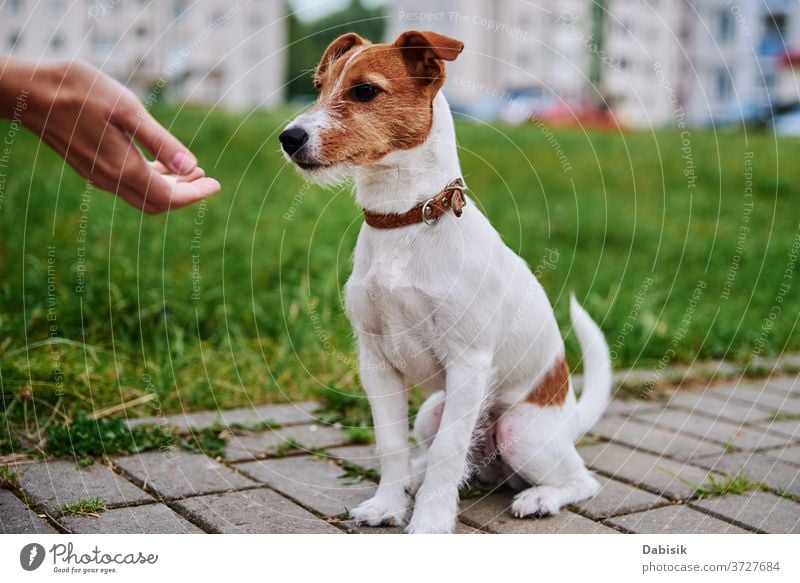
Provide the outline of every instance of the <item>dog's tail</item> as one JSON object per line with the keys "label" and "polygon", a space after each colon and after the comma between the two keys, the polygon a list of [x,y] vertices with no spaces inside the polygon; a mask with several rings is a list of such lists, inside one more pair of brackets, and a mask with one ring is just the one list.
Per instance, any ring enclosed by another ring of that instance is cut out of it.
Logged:
{"label": "dog's tail", "polygon": [[584,381],[582,393],[577,405],[578,425],[579,434],[585,433],[596,423],[606,408],[610,400],[612,381],[611,361],[608,346],[602,332],[599,327],[571,294],[570,303],[570,316],[582,351],[584,366]]}

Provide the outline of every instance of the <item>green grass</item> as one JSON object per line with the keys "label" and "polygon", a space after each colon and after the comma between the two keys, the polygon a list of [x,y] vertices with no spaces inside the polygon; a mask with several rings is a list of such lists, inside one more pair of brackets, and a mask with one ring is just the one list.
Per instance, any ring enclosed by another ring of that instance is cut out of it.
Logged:
{"label": "green grass", "polygon": [[377,482],[380,478],[379,472],[374,469],[369,468],[365,468],[359,465],[348,462],[346,462],[341,465],[343,473],[340,477],[343,481],[343,483],[349,485],[361,483],[365,480],[369,480]]}
{"label": "green grass", "polygon": [[63,505],[63,509],[66,514],[76,516],[82,516],[99,517],[101,513],[107,510],[107,506],[105,502],[98,498],[85,498],[76,503]]}
{"label": "green grass", "polygon": [[721,478],[717,478],[713,475],[709,475],[706,483],[696,486],[695,495],[698,500],[700,500],[732,494],[740,495],[750,491],[759,490],[765,490],[766,486],[763,483],[752,480],[745,474]]}
{"label": "green grass", "polygon": [[144,425],[129,428],[121,419],[91,419],[80,412],[70,424],[50,424],[45,431],[45,440],[40,446],[40,452],[45,455],[56,457],[70,456],[76,458],[80,466],[91,465],[93,457],[135,453],[155,449],[166,449],[174,446],[175,440],[173,432],[160,426]]}
{"label": "green grass", "polygon": [[[86,193],[85,183],[32,135],[17,133],[0,193],[0,390],[1,404],[0,454],[18,451],[41,429],[74,421],[80,413],[113,407],[117,418],[310,398],[325,390],[353,396],[345,426],[368,427],[366,401],[360,392],[351,329],[342,308],[341,293],[361,219],[348,188],[327,190],[307,185],[278,155],[277,134],[289,115],[278,113],[230,114],[187,108],[156,110],[156,116],[194,149],[207,173],[221,180],[223,192],[205,203],[163,216],[145,216],[103,192]],[[619,367],[673,364],[711,357],[746,361],[754,352],[767,355],[800,348],[796,326],[800,305],[796,281],[785,294],[781,290],[798,224],[796,184],[800,183],[800,141],[763,134],[693,132],[690,146],[697,188],[688,188],[680,131],[616,134],[561,130],[552,133],[573,167],[565,173],[554,148],[536,127],[496,127],[459,123],[461,160],[471,194],[510,246],[535,268],[554,305],[574,363],[579,352],[568,322],[568,292],[573,290],[604,329]],[[745,214],[745,153],[753,151],[752,212]],[[736,239],[742,225],[749,228],[740,259]],[[737,269],[729,295],[723,293],[731,265]],[[0,122],[0,137],[8,135],[8,124]]]}
{"label": "green grass", "polygon": [[20,472],[16,472],[11,469],[8,464],[0,466],[0,488],[14,489],[18,489],[20,485],[20,481],[24,471]]}

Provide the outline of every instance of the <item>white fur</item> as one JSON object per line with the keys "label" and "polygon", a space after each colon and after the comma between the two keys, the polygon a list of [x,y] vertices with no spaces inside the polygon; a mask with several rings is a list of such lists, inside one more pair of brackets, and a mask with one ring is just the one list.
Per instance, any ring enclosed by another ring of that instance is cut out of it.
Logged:
{"label": "white fur", "polygon": [[[555,513],[564,505],[594,495],[598,487],[575,450],[573,441],[601,415],[611,389],[608,349],[598,328],[573,299],[572,316],[586,359],[586,395],[578,404],[571,390],[563,406],[540,407],[523,401],[556,360],[564,357],[564,346],[548,297],[525,262],[507,247],[476,205],[469,200],[460,219],[448,212],[434,225],[423,224],[383,230],[363,225],[355,251],[353,272],[345,288],[345,305],[358,337],[362,380],[373,410],[378,454],[381,460],[381,481],[375,496],[351,511],[354,518],[369,524],[406,524],[414,492],[414,509],[406,530],[419,533],[452,532],[457,520],[459,486],[470,476],[490,476],[527,489],[518,494],[511,511],[518,516]],[[358,205],[373,212],[400,213],[436,194],[460,173],[452,115],[441,92],[434,99],[433,125],[427,140],[418,148],[393,152],[376,163],[353,169]],[[435,393],[419,414],[415,433],[423,454],[412,461],[408,445],[406,388],[415,384]],[[482,451],[469,453],[484,434]]]}

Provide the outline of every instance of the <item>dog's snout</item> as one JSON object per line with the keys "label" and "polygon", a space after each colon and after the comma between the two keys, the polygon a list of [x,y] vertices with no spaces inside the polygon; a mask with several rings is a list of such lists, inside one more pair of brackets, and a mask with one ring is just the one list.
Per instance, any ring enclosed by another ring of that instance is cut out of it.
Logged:
{"label": "dog's snout", "polygon": [[301,149],[305,145],[309,138],[308,133],[303,129],[299,127],[294,127],[287,129],[280,134],[279,139],[285,152],[291,156]]}

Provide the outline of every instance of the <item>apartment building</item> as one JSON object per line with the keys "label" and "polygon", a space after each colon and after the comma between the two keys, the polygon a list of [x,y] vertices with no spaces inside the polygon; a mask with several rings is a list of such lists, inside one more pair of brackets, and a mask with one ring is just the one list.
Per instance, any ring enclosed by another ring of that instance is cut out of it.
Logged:
{"label": "apartment building", "polygon": [[0,7],[0,52],[36,61],[80,58],[86,60],[129,86],[148,101],[162,98],[235,108],[271,106],[281,103],[286,61],[285,48],[287,44],[283,2],[252,0],[235,3],[218,0],[6,0]]}
{"label": "apartment building", "polygon": [[591,35],[592,17],[591,3],[584,0],[540,0],[536,2],[511,1],[493,2],[482,0],[393,0],[387,4],[388,27],[387,36],[391,40],[404,30],[413,29],[431,30],[457,38],[465,43],[465,50],[454,63],[448,64],[448,78],[445,91],[451,101],[457,104],[470,104],[490,96],[503,95],[514,91],[536,89],[570,100],[578,99],[586,93],[589,81],[590,53],[585,49]]}
{"label": "apartment building", "polygon": [[465,52],[449,69],[452,78],[445,87],[452,101],[466,105],[478,101],[490,91],[500,95],[519,89],[536,88],[567,103],[606,101],[622,125],[642,128],[686,124],[732,123],[764,111],[771,104],[798,100],[799,92],[796,71],[800,46],[800,3],[796,0],[554,0],[505,0],[498,2],[475,0],[394,0],[389,4],[390,38],[407,28],[428,28],[464,40]]}

